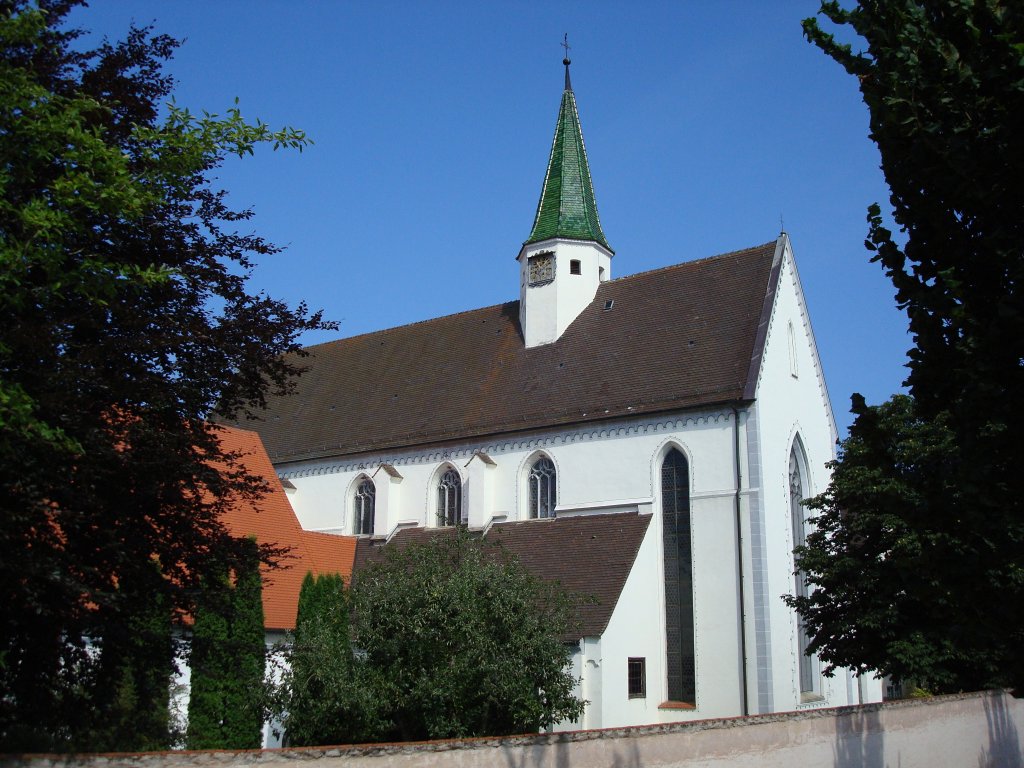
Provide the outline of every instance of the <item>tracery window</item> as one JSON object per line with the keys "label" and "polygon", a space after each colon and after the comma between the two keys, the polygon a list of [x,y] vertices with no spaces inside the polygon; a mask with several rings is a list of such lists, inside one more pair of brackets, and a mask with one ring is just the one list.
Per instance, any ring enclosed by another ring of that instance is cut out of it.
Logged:
{"label": "tracery window", "polygon": [[[794,442],[789,461],[789,494],[793,533],[793,542],[794,548],[804,545],[806,541],[807,525],[806,521],[807,511],[802,502],[805,497],[805,483],[803,467],[798,450],[798,443]],[[817,675],[815,673],[815,659],[805,653],[811,640],[803,617],[797,614],[797,635],[800,694],[813,695],[818,691]],[[797,569],[794,578],[794,592],[797,597],[806,597],[809,593],[806,574],[803,570]]]}
{"label": "tracery window", "polygon": [[450,468],[442,475],[438,485],[437,508],[437,518],[439,526],[454,526],[462,523],[462,481],[460,476],[454,468]]}
{"label": "tracery window", "polygon": [[375,487],[371,479],[365,477],[357,486],[354,496],[354,509],[355,531],[356,535],[372,535],[374,531],[375,515]]}
{"label": "tracery window", "polygon": [[665,590],[667,683],[669,701],[696,703],[696,693],[692,546],[688,463],[684,455],[674,447],[665,457],[661,470],[663,547]]}
{"label": "tracery window", "polygon": [[555,517],[556,493],[556,471],[553,463],[548,457],[541,457],[533,464],[528,478],[529,492],[529,518],[551,518]]}

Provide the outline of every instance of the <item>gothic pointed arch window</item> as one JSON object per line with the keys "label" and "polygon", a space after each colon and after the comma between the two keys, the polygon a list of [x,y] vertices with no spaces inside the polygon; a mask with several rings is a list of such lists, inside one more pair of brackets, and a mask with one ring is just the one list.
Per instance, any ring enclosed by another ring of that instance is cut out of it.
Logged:
{"label": "gothic pointed arch window", "polygon": [[556,472],[554,464],[547,456],[540,456],[532,465],[528,477],[528,492],[529,518],[555,518],[556,494]]}
{"label": "gothic pointed arch window", "polygon": [[458,525],[463,522],[462,511],[462,480],[457,470],[449,466],[443,473],[439,479],[437,489],[437,525],[442,526],[451,526]]}
{"label": "gothic pointed arch window", "polygon": [[357,483],[353,497],[354,534],[359,535],[372,535],[374,531],[375,517],[375,487],[373,481],[364,475]]}
{"label": "gothic pointed arch window", "polygon": [[669,701],[696,703],[696,687],[692,543],[688,461],[680,450],[673,448],[666,455],[661,467],[662,520],[666,633],[667,692]]}
{"label": "gothic pointed arch window", "polygon": [[[807,529],[807,511],[803,504],[807,494],[806,464],[798,438],[793,444],[789,460],[788,484],[794,548],[804,545],[806,541]],[[812,697],[818,695],[820,683],[819,677],[816,673],[816,659],[806,653],[811,640],[803,617],[796,614],[799,686],[802,697]],[[805,572],[798,568],[794,575],[794,594],[798,597],[805,597],[809,595],[807,576]]]}

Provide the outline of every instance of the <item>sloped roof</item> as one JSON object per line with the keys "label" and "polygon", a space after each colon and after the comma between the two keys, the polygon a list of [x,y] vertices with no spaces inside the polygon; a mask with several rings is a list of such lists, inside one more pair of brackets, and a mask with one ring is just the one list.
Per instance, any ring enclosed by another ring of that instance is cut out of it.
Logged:
{"label": "sloped roof", "polygon": [[566,83],[562,98],[550,155],[532,230],[525,245],[556,237],[593,241],[609,248],[601,227],[577,108],[566,65]]}
{"label": "sloped roof", "polygon": [[[486,539],[499,544],[514,555],[530,573],[540,578],[558,583],[567,591],[593,600],[579,605],[580,637],[599,637],[604,633],[637,555],[652,516],[635,513],[610,513],[599,515],[585,515],[497,524],[488,529]],[[454,536],[455,528],[419,528],[400,529],[386,545],[380,540],[360,539],[357,544],[354,569],[356,579],[360,569],[382,556],[382,547],[402,547],[428,541],[432,536]]]}
{"label": "sloped roof", "polygon": [[227,450],[241,455],[243,463],[250,472],[262,478],[271,490],[254,504],[234,504],[222,519],[230,533],[238,537],[255,536],[258,542],[290,548],[289,554],[275,570],[262,567],[264,622],[267,629],[291,630],[295,625],[299,593],[302,581],[308,571],[316,573],[340,573],[347,582],[351,575],[355,548],[355,538],[305,531],[301,528],[257,432],[224,426],[219,433],[221,444]]}
{"label": "sloped roof", "polygon": [[347,455],[647,413],[715,405],[749,398],[748,379],[757,375],[753,361],[764,342],[758,328],[772,292],[774,240],[761,246],[601,283],[593,301],[554,344],[525,348],[518,323],[518,301],[309,347],[310,356],[299,362],[309,367],[291,396],[271,399],[263,419],[246,424],[259,432],[274,463]]}

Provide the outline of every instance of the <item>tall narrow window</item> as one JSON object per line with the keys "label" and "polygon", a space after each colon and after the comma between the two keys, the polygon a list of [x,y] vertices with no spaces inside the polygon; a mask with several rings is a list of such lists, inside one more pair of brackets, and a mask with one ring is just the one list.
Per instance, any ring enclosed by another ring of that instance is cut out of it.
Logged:
{"label": "tall narrow window", "polygon": [[442,476],[438,485],[437,517],[439,526],[454,526],[462,523],[462,483],[461,478],[455,469],[449,468]]}
{"label": "tall narrow window", "polygon": [[791,376],[797,378],[799,373],[798,368],[798,360],[797,353],[796,336],[793,323],[789,321],[788,328],[788,342],[790,369]]}
{"label": "tall narrow window", "polygon": [[533,465],[528,479],[529,485],[529,518],[551,518],[555,517],[556,491],[556,472],[553,462],[546,457],[541,457]]}
{"label": "tall narrow window", "polygon": [[360,535],[372,535],[374,531],[375,515],[375,486],[370,478],[364,478],[357,486],[354,496],[354,506],[355,534]]}
{"label": "tall narrow window", "polygon": [[[795,442],[791,452],[789,464],[789,490],[794,548],[804,545],[806,541],[806,510],[801,502],[805,499],[803,465],[798,454],[798,444]],[[806,654],[810,639],[803,617],[797,614],[797,634],[800,694],[812,696],[817,693],[817,679],[814,668],[814,659]],[[795,573],[794,592],[797,597],[804,597],[808,595],[807,577],[805,572],[799,569]]]}
{"label": "tall narrow window", "polygon": [[665,596],[668,698],[672,701],[695,703],[696,695],[692,552],[688,463],[684,455],[677,449],[672,449],[665,458],[661,469],[662,511]]}

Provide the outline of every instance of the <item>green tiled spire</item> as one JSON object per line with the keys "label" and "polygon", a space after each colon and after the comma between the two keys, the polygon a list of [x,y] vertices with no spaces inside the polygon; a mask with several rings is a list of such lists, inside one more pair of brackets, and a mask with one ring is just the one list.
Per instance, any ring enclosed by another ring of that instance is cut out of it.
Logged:
{"label": "green tiled spire", "polygon": [[531,234],[524,245],[558,237],[570,239],[594,241],[611,250],[602,232],[575,100],[569,77],[569,60],[563,62],[566,67],[565,85],[546,174]]}

